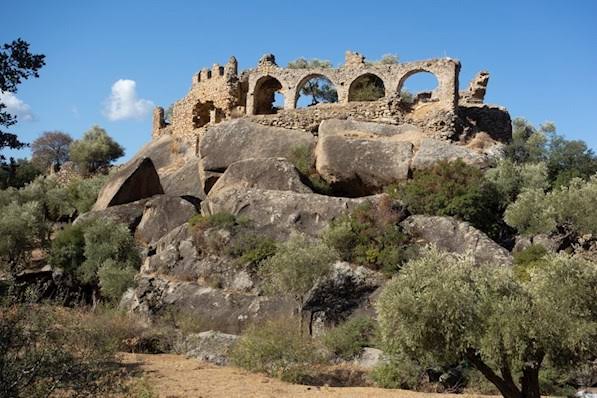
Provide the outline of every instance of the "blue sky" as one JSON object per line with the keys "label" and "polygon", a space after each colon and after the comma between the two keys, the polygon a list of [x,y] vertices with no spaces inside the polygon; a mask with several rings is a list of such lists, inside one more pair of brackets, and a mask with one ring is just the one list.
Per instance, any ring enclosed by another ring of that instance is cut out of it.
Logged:
{"label": "blue sky", "polygon": [[[461,88],[479,71],[486,68],[491,73],[486,102],[507,106],[513,117],[522,116],[534,123],[554,120],[559,131],[571,139],[581,139],[597,150],[597,1],[379,1],[210,1],[36,1],[21,0],[3,2],[2,12],[5,16],[0,27],[0,43],[20,37],[30,42],[33,51],[46,54],[46,64],[39,79],[26,81],[12,100],[25,117],[13,130],[24,140],[31,141],[44,131],[61,130],[79,138],[93,124],[100,124],[125,147],[128,158],[150,139],[151,114],[144,112],[154,104],[166,106],[185,95],[195,72],[214,63],[225,63],[231,54],[236,56],[241,69],[254,66],[264,52],[274,53],[280,66],[297,57],[328,59],[335,64],[342,63],[345,50],[359,51],[372,60],[394,52],[403,61],[449,56],[462,61]],[[118,80],[132,80],[116,85],[129,108],[108,118],[104,110],[113,86]]]}

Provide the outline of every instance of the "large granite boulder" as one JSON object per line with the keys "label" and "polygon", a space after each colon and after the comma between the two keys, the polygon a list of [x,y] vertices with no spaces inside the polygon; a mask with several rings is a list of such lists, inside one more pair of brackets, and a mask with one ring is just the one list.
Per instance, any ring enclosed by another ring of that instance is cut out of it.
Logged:
{"label": "large granite boulder", "polygon": [[158,174],[165,194],[172,196],[185,196],[194,197],[200,199],[204,198],[199,172],[199,159],[195,153],[195,140],[190,140],[183,137],[173,137],[170,135],[163,135],[153,139],[139,150],[131,160],[130,163],[146,157],[151,159]]}
{"label": "large granite boulder", "polygon": [[202,166],[201,170],[206,194],[214,183],[210,181],[211,173],[222,173],[230,165],[238,161],[253,158],[289,157],[296,148],[301,146],[314,147],[315,139],[311,134],[306,132],[275,127],[271,127],[249,122],[243,119],[236,119],[220,123],[208,129],[202,137],[199,150]]}
{"label": "large granite boulder", "polygon": [[176,161],[176,155],[172,148],[175,139],[169,135],[164,135],[153,139],[143,146],[134,156],[129,162],[133,162],[145,158],[150,158],[154,165],[159,174],[164,169],[168,168],[172,163]]}
{"label": "large granite boulder", "polygon": [[462,253],[470,252],[474,258],[477,264],[506,265],[512,265],[512,257],[508,251],[468,223],[449,217],[418,215],[412,215],[400,223],[407,234],[411,236],[417,243],[424,244],[434,244],[440,248],[449,252]]}
{"label": "large granite boulder", "polygon": [[193,215],[198,214],[194,204],[183,198],[175,196],[162,195],[158,195],[146,201],[142,217],[136,229],[135,238],[139,241],[148,245],[152,245],[162,237],[175,228],[187,222]]}
{"label": "large granite boulder", "polygon": [[148,319],[165,311],[182,312],[197,319],[206,330],[212,330],[234,334],[239,334],[250,324],[289,315],[296,306],[292,300],[281,297],[267,297],[228,291],[203,285],[195,282],[179,281],[164,276],[140,274],[136,277],[137,287],[127,292],[120,303],[121,308],[140,315]]}
{"label": "large granite boulder", "polygon": [[294,165],[284,158],[252,158],[233,163],[227,168],[225,173],[217,181],[210,191],[211,196],[215,195],[223,189],[234,188],[256,188],[270,190],[292,191],[302,193],[312,193],[311,189],[304,185],[299,174]]}
{"label": "large granite boulder", "polygon": [[211,330],[187,335],[177,349],[187,356],[201,361],[208,362],[221,366],[228,365],[230,352],[238,340],[240,336]]}
{"label": "large granite boulder", "polygon": [[[141,268],[141,273],[166,275],[181,281],[193,281],[206,285],[217,286],[224,289],[247,293],[258,293],[258,288],[254,273],[250,273],[232,259],[221,253],[212,253],[204,247],[202,247],[200,242],[217,241],[222,247],[229,246],[234,238],[228,231],[213,228],[205,231],[197,231],[186,222],[162,237],[155,245],[155,253],[147,257]],[[200,239],[197,239],[197,234],[201,234]]]}
{"label": "large granite boulder", "polygon": [[384,278],[381,273],[359,266],[354,266],[344,262],[337,262],[333,266],[329,275],[318,281],[308,293],[304,301],[303,310],[308,311],[319,319],[324,321],[326,325],[334,325],[343,320],[354,310],[367,300],[368,296],[384,283]]}
{"label": "large granite boulder", "polygon": [[131,233],[134,233],[142,219],[146,202],[151,198],[146,198],[134,202],[110,207],[100,210],[94,210],[81,214],[74,222],[75,224],[88,221],[88,220],[99,219],[110,220],[117,223],[127,224]]}
{"label": "large granite boulder", "polygon": [[484,168],[489,166],[496,160],[491,156],[487,155],[461,145],[451,143],[448,141],[428,138],[422,140],[419,148],[412,160],[411,166],[412,170],[430,168],[436,163],[443,160],[452,161],[459,159],[468,164]]}
{"label": "large granite boulder", "polygon": [[92,210],[102,210],[112,206],[129,203],[155,195],[164,193],[158,174],[151,159],[147,157],[143,157],[128,163],[111,176],[100,192]]}
{"label": "large granite boulder", "polygon": [[167,172],[165,171],[160,174],[160,177],[164,192],[168,195],[173,196],[183,196],[191,200],[195,198],[195,202],[198,204],[204,199],[205,195],[203,191],[203,183],[200,176],[200,162],[198,158],[192,158],[188,160],[181,166]]}
{"label": "large granite boulder", "polygon": [[422,133],[417,127],[409,124],[395,125],[347,120],[329,119],[321,122],[319,130],[319,138],[316,148],[316,168],[318,172],[327,182],[331,183],[333,190],[339,194],[349,196],[362,196],[378,192],[390,183],[408,178],[409,169],[413,148],[412,141],[420,140]]}
{"label": "large granite boulder", "polygon": [[248,217],[256,229],[276,239],[284,239],[293,231],[298,231],[313,236],[317,235],[335,218],[366,202],[376,203],[385,195],[378,195],[360,198],[352,198],[333,197],[309,193],[300,193],[288,191],[280,191],[249,188],[229,188],[231,189],[220,190],[215,194],[210,196],[201,204],[202,214],[207,215],[218,213],[229,213]]}
{"label": "large granite boulder", "polygon": [[354,138],[338,135],[325,135],[319,139],[316,149],[316,168],[318,172],[326,181],[330,183],[334,191],[349,196],[361,196],[378,192],[390,183],[408,178],[409,167],[412,156],[413,145],[409,142],[397,141],[381,138]]}
{"label": "large granite boulder", "polygon": [[199,152],[204,170],[223,171],[231,164],[240,160],[255,158],[288,157],[296,147],[301,146],[313,147],[315,140],[312,134],[301,131],[261,125],[240,119],[220,123],[206,131],[201,140]]}

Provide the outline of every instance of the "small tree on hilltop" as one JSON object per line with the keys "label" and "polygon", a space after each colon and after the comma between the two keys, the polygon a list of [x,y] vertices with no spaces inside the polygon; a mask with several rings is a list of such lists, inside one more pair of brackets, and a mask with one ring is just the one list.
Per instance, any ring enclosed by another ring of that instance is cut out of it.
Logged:
{"label": "small tree on hilltop", "polygon": [[94,173],[109,166],[110,163],[124,155],[124,149],[108,135],[104,129],[98,126],[94,126],[86,132],[81,140],[74,141],[70,146],[70,157],[78,166],[82,173]]}
{"label": "small tree on hilltop", "polygon": [[301,333],[303,329],[302,313],[305,297],[317,280],[330,272],[332,262],[338,257],[328,247],[320,243],[313,243],[308,241],[302,235],[294,235],[278,249],[275,255],[266,260],[260,268],[260,273],[266,283],[267,290],[271,293],[277,293],[291,297],[296,302]]}
{"label": "small tree on hilltop", "polygon": [[32,161],[40,170],[44,171],[51,167],[60,168],[62,164],[69,160],[69,147],[73,140],[68,134],[58,131],[52,131],[50,132],[45,132],[31,144],[32,154]]}
{"label": "small tree on hilltop", "polygon": [[493,265],[477,266],[470,257],[444,253],[432,247],[424,250],[421,257],[408,263],[385,287],[376,304],[384,349],[389,354],[398,358],[404,355],[421,363],[457,363],[464,359],[476,368],[507,398],[540,398],[539,373],[545,361],[560,371],[568,370],[594,356],[597,348],[597,307],[595,303],[597,280],[597,264],[564,254],[544,257],[540,266],[534,266],[525,282],[515,279],[511,268]]}

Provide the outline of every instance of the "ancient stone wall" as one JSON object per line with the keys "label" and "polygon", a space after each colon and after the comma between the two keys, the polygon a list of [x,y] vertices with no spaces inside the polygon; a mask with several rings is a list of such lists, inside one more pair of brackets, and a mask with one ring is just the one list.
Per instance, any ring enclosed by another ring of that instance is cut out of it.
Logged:
{"label": "ancient stone wall", "polygon": [[358,54],[347,52],[345,64],[338,68],[318,68],[296,69],[282,68],[276,65],[274,56],[270,54],[263,57],[256,68],[249,71],[248,88],[246,110],[246,114],[259,114],[262,108],[261,102],[270,100],[269,95],[273,86],[284,95],[284,110],[295,109],[303,84],[314,77],[325,77],[336,87],[339,105],[349,103],[351,90],[355,81],[366,75],[371,75],[379,78],[383,83],[386,97],[400,92],[406,79],[417,73],[424,72],[432,73],[437,79],[438,86],[431,96],[431,100],[438,101],[443,109],[455,111],[458,103],[458,77],[461,65],[458,61],[447,58],[406,63],[386,64],[369,64],[365,62],[363,57]]}
{"label": "ancient stone wall", "polygon": [[[236,59],[232,56],[225,66],[214,64],[210,70],[204,69],[193,76],[191,89],[186,96],[175,103],[173,109],[170,133],[176,135],[184,135],[201,128],[209,123],[215,123],[228,118],[239,107],[240,89]],[[162,112],[162,120],[154,112],[154,136],[162,134],[165,125]],[[244,108],[239,111],[244,113]]]}
{"label": "ancient stone wall", "polygon": [[[440,112],[442,121],[450,119],[458,112],[459,95],[458,91],[460,62],[446,58],[404,63],[386,64],[368,63],[362,55],[348,51],[345,57],[345,64],[337,68],[315,68],[295,69],[278,67],[272,54],[263,55],[255,69],[248,69],[239,75],[236,58],[232,57],[225,66],[215,65],[209,70],[203,69],[193,77],[192,87],[186,96],[174,104],[171,124],[164,122],[163,110],[155,109],[153,124],[153,135],[169,134],[178,135],[198,135],[206,127],[222,120],[237,117],[247,117],[258,123],[312,131],[321,120],[332,118],[352,118],[358,120],[374,120],[389,123],[398,123],[408,118],[408,110],[400,106],[399,95],[406,79],[417,73],[426,72],[433,74],[438,80],[437,88],[426,97],[417,98],[421,102],[432,103],[434,112]],[[334,85],[338,95],[338,103],[322,104],[304,109],[297,109],[297,102],[302,86],[313,77],[324,77]],[[368,102],[351,101],[351,94],[356,82],[362,81],[363,76],[374,77],[383,83],[384,97],[376,101]],[[284,95],[284,109],[276,109],[273,104],[276,91]],[[450,123],[438,123],[434,131],[441,135],[443,131],[453,127]]]}
{"label": "ancient stone wall", "polygon": [[329,119],[348,119],[362,121],[371,121],[380,123],[396,125],[406,123],[417,126],[430,137],[443,139],[454,138],[461,128],[457,125],[457,117],[455,113],[438,108],[436,103],[422,104],[422,106],[430,105],[432,109],[426,112],[425,118],[416,118],[412,113],[397,109],[399,102],[395,100],[383,100],[368,102],[354,102],[340,105],[336,104],[324,103],[309,107],[287,110],[276,114],[266,115],[246,115],[246,119],[252,122],[265,125],[312,132],[316,133],[321,121]]}

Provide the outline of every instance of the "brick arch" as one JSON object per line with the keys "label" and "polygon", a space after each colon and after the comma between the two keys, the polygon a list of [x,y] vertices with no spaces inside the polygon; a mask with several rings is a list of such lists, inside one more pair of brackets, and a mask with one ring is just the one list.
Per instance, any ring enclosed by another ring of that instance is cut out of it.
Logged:
{"label": "brick arch", "polygon": [[297,108],[297,102],[300,96],[300,91],[303,85],[308,81],[313,78],[322,78],[326,79],[331,83],[338,94],[338,102],[340,102],[340,92],[339,88],[341,85],[341,83],[337,82],[335,78],[332,74],[321,71],[309,71],[298,78],[296,84],[293,84],[293,92],[292,96],[293,102],[293,108]]}
{"label": "brick arch", "polygon": [[437,91],[439,90],[442,83],[440,79],[440,76],[433,71],[429,68],[416,67],[418,68],[411,69],[405,72],[400,78],[397,85],[396,90],[397,93],[400,93],[403,87],[406,80],[414,75],[421,73],[428,73],[434,76],[437,82],[436,88],[433,91],[432,96],[437,97]]}
{"label": "brick arch", "polygon": [[382,83],[383,87],[384,94],[379,98],[384,98],[388,93],[388,84],[386,80],[378,72],[374,71],[365,70],[360,72],[357,76],[352,79],[348,85],[347,92],[347,101],[350,102],[355,101],[352,97],[351,93],[354,88],[355,83],[364,78],[370,76],[375,78]]}
{"label": "brick arch", "polygon": [[271,106],[274,100],[273,96],[278,92],[282,93],[286,101],[287,95],[287,91],[284,87],[283,80],[271,74],[266,74],[255,80],[251,93],[252,97],[252,114],[268,114],[275,113]]}

